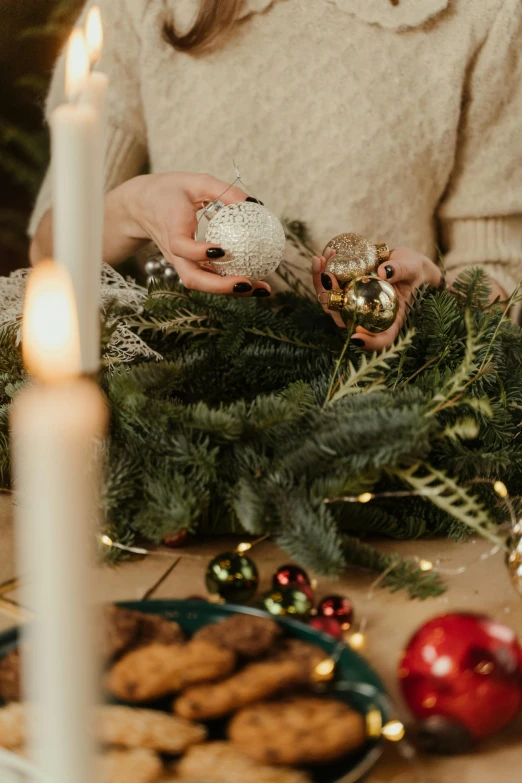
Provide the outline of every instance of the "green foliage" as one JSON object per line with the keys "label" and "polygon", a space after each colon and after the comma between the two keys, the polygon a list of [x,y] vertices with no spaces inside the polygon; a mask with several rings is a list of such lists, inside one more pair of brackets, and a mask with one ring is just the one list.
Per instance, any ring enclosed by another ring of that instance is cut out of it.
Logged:
{"label": "green foliage", "polygon": [[[0,114],[0,174],[5,182],[5,187],[16,188],[28,205],[33,204],[49,161],[49,137],[47,129],[42,122],[35,128],[12,121]],[[20,41],[31,39],[31,45],[42,50],[49,45],[50,39],[57,49],[66,38],[84,0],[53,0],[53,4],[49,3],[49,15],[46,23],[36,26],[31,26],[21,31]],[[26,234],[28,219],[27,208],[0,208],[0,246],[20,255],[26,252]],[[20,77],[15,84],[23,105],[25,98],[29,106],[37,102],[42,105],[49,85],[50,73],[27,73]]]}
{"label": "green foliage", "polygon": [[[107,469],[102,504],[107,535],[127,545],[143,537],[157,543],[171,529],[223,533],[242,530],[256,536],[268,534],[305,567],[332,577],[355,565],[384,575],[382,585],[423,599],[444,589],[437,574],[421,572],[416,562],[381,554],[370,542],[375,535],[408,540],[443,534],[459,540],[476,531],[497,541],[496,526],[506,520],[506,509],[490,485],[499,478],[507,484],[518,509],[522,482],[522,334],[497,307],[486,306],[484,273],[474,271],[459,280],[457,297],[424,289],[417,294],[403,332],[393,347],[377,356],[366,356],[345,343],[345,336],[313,301],[292,292],[279,295],[269,302],[219,297],[184,290],[181,286],[151,290],[139,319],[113,304],[106,316],[112,326],[121,321],[136,331],[164,359],[105,369],[101,381],[111,409],[111,430],[103,449]],[[24,380],[15,330],[0,331],[0,470],[6,482],[9,466],[7,415],[13,394]],[[356,501],[364,491],[378,496],[367,505]],[[415,491],[399,500],[379,493]]]}

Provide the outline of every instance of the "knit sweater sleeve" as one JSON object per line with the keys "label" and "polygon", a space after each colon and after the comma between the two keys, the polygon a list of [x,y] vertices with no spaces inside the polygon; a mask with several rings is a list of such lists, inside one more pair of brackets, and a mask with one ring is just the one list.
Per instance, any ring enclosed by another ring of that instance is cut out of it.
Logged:
{"label": "knit sweater sleeve", "polygon": [[[77,24],[83,24],[90,6],[100,5],[104,28],[104,38],[103,55],[98,67],[109,76],[110,82],[108,102],[108,123],[105,160],[105,191],[107,192],[140,172],[147,158],[147,146],[146,131],[141,99],[139,68],[140,53],[139,18],[143,5],[143,0],[87,0]],[[46,104],[45,119],[48,123],[53,109],[65,100],[65,52],[61,53],[56,66]],[[51,163],[40,188],[29,224],[28,233],[33,236],[43,215],[52,205],[52,178]]]}
{"label": "knit sweater sleeve", "polygon": [[518,0],[504,0],[491,28],[474,61],[466,87],[457,153],[453,174],[439,213],[447,270],[458,270],[468,266],[482,266],[510,295],[522,276],[522,171],[520,164],[522,157],[522,3]]}

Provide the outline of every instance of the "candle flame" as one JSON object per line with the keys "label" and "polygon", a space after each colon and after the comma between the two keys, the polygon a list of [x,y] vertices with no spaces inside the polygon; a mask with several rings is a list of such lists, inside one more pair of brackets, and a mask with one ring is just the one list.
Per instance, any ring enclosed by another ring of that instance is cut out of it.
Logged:
{"label": "candle flame", "polygon": [[49,260],[40,263],[34,270],[29,279],[26,292],[22,330],[22,344],[24,363],[29,373],[42,380],[55,382],[80,374],[80,352],[78,326],[74,294],[69,275],[65,268]]}
{"label": "candle flame", "polygon": [[88,13],[86,22],[85,33],[88,54],[91,67],[100,60],[103,46],[103,29],[101,13],[98,6],[93,6]]}
{"label": "candle flame", "polygon": [[68,42],[66,58],[66,96],[71,101],[77,99],[84,88],[89,74],[89,58],[84,34],[81,29],[76,28],[72,32]]}

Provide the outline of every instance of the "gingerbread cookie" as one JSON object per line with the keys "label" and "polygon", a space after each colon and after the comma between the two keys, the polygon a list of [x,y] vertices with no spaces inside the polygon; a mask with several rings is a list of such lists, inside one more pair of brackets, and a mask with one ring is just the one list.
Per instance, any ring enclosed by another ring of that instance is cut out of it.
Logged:
{"label": "gingerbread cookie", "polygon": [[193,639],[200,639],[232,650],[239,656],[249,659],[258,657],[268,650],[282,633],[280,626],[272,619],[251,615],[236,614],[218,622],[212,623],[202,628],[194,634]]}
{"label": "gingerbread cookie", "polygon": [[16,701],[20,701],[21,695],[21,667],[20,654],[17,649],[13,649],[6,654],[0,661],[0,698],[7,702]]}
{"label": "gingerbread cookie", "polygon": [[325,658],[323,651],[302,642],[301,657],[279,654],[274,659],[251,663],[230,677],[217,683],[195,686],[186,689],[174,703],[174,711],[179,715],[188,719],[206,720],[223,716],[261,700],[266,699],[290,687],[293,688],[310,682],[312,667]]}
{"label": "gingerbread cookie", "polygon": [[182,629],[177,623],[168,621],[161,616],[148,614],[138,611],[112,605],[108,605],[103,608],[103,635],[101,641],[103,661],[110,662],[126,651],[155,642],[166,644],[179,644],[184,642],[184,635]]}
{"label": "gingerbread cookie", "polygon": [[302,772],[257,763],[228,742],[213,742],[191,748],[181,760],[177,766],[178,780],[196,783],[207,781],[214,783],[310,783],[310,778]]}
{"label": "gingerbread cookie", "polygon": [[113,666],[106,679],[107,690],[120,700],[135,703],[149,701],[175,692],[192,683],[208,682],[227,676],[234,669],[236,658],[232,651],[218,647],[202,640],[195,640],[183,645],[166,645],[155,643],[129,652]]}
{"label": "gingerbread cookie", "polygon": [[332,761],[361,746],[366,739],[365,722],[362,716],[338,700],[309,697],[295,697],[280,701],[255,705],[239,712],[231,721],[228,730],[230,740],[253,760],[264,763],[297,765]]}
{"label": "gingerbread cookie", "polygon": [[204,741],[206,737],[206,728],[160,711],[134,708],[115,705],[103,705],[95,709],[95,730],[98,741],[105,745],[114,745],[127,748],[144,748],[167,754],[177,754],[182,752],[190,746]]}
{"label": "gingerbread cookie", "polygon": [[97,763],[97,783],[154,783],[162,776],[163,768],[161,760],[154,752],[146,749],[134,749],[132,750],[112,750],[100,757]]}

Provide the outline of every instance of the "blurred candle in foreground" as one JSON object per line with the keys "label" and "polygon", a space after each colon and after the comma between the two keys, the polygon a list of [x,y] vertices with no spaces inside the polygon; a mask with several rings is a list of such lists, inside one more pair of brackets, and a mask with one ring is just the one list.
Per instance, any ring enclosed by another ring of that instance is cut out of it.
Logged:
{"label": "blurred candle in foreground", "polygon": [[89,59],[83,31],[77,29],[72,32],[67,48],[66,65],[66,93],[70,103],[58,106],[52,113],[51,122],[53,189],[53,222],[54,254],[56,261],[67,269],[70,275],[76,299],[80,347],[80,366],[83,373],[96,373],[99,367],[100,339],[99,308],[100,269],[96,261],[98,240],[97,235],[98,210],[95,201],[95,186],[96,176],[94,169],[97,139],[97,114],[94,107],[79,100],[86,89],[89,77]]}
{"label": "blurred candle in foreground", "polygon": [[96,697],[96,659],[93,644],[93,623],[91,618],[93,546],[99,475],[95,457],[96,441],[103,437],[106,424],[106,408],[98,388],[89,380],[73,377],[79,365],[77,332],[71,285],[65,270],[45,261],[33,271],[29,279],[23,328],[23,354],[27,369],[34,375],[34,383],[18,394],[12,409],[11,426],[15,490],[17,494],[15,513],[19,572],[25,587],[23,600],[34,613],[34,618],[22,631],[24,699],[36,707],[29,729],[31,757],[52,783],[92,783],[96,776],[93,766],[95,749],[92,737],[92,710]]}
{"label": "blurred candle in foreground", "polygon": [[105,145],[107,118],[107,107],[109,83],[108,76],[100,71],[94,70],[95,65],[100,61],[103,47],[103,30],[102,19],[99,7],[94,5],[88,12],[85,29],[86,47],[91,70],[80,98],[81,105],[91,106],[95,113],[95,124],[93,141],[92,174],[92,197],[94,206],[93,225],[93,254],[92,262],[97,272],[97,277],[93,276],[92,279],[95,289],[92,295],[99,301],[100,291],[101,268],[103,259],[104,205],[104,181]]}

